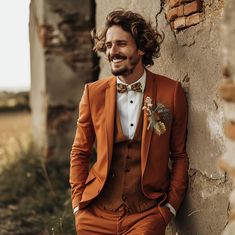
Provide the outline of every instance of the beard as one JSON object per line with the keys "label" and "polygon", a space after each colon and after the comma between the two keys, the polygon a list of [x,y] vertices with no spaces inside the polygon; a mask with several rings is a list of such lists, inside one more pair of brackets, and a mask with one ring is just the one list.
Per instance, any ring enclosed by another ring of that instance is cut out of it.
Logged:
{"label": "beard", "polygon": [[[111,71],[114,76],[126,76],[132,74],[135,68],[139,62],[140,61],[140,57],[136,56],[133,56],[129,58],[130,63],[130,67],[129,67],[126,65],[117,69],[111,68]],[[110,57],[109,55],[109,62],[111,62],[114,57],[118,59],[123,59],[127,60],[128,58],[126,56],[122,55],[117,55]]]}
{"label": "beard", "polygon": [[134,71],[129,71],[131,70],[126,67],[126,66],[124,67],[123,67],[119,69],[115,69],[111,68],[111,71],[114,76],[117,76],[128,75]]}

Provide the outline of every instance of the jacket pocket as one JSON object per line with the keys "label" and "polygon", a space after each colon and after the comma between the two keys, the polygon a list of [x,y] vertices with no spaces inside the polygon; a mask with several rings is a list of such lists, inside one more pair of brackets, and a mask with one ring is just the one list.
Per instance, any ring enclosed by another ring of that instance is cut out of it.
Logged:
{"label": "jacket pocket", "polygon": [[89,174],[86,180],[85,185],[87,185],[93,181],[95,178],[96,180],[96,177],[92,170],[90,170]]}

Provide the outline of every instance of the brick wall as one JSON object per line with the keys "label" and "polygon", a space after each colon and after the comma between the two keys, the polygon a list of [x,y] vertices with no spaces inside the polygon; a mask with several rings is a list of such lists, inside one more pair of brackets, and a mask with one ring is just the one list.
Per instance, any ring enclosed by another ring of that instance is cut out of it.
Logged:
{"label": "brick wall", "polygon": [[204,17],[203,6],[203,1],[201,0],[167,0],[167,4],[166,17],[167,20],[170,24],[172,29],[177,30],[184,29],[193,25],[195,25],[202,21]]}

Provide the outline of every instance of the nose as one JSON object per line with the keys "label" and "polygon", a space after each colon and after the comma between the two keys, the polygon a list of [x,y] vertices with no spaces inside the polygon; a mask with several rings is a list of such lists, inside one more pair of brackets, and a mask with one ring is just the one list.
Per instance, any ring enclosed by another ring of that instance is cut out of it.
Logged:
{"label": "nose", "polygon": [[113,43],[109,50],[109,54],[112,55],[118,54],[117,53],[117,46],[114,44]]}

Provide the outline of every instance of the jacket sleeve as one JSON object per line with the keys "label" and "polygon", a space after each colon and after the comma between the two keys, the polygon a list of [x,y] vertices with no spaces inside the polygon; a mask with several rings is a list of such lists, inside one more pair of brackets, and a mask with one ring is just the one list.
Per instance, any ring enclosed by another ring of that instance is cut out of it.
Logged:
{"label": "jacket sleeve", "polygon": [[95,134],[91,116],[89,98],[89,92],[88,85],[86,85],[84,91],[83,95],[80,102],[79,109],[79,117],[77,123],[77,127],[75,136],[70,156],[70,181],[72,197],[72,204],[73,208],[77,207],[82,198],[82,194],[85,188],[85,182],[87,178],[89,170],[89,159],[92,153],[92,149],[95,138]]}
{"label": "jacket sleeve", "polygon": [[170,144],[170,149],[171,155],[170,155],[172,162],[172,168],[168,198],[168,203],[173,206],[176,211],[178,210],[183,199],[185,195],[188,184],[188,171],[189,163],[187,154],[186,150],[187,128],[188,114],[188,110],[187,101],[183,90],[179,82],[177,82],[174,95],[173,114]]}

